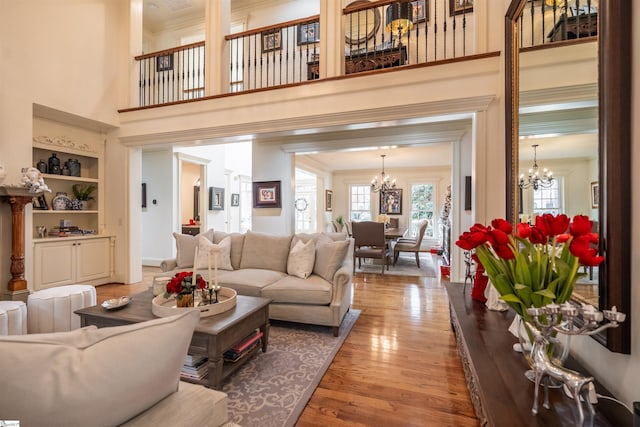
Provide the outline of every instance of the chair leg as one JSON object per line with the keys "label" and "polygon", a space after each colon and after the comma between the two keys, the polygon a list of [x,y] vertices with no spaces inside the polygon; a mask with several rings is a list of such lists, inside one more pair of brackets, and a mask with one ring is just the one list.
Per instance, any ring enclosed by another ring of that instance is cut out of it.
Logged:
{"label": "chair leg", "polygon": [[419,253],[417,250],[415,253],[416,262],[419,269],[420,268],[420,264]]}
{"label": "chair leg", "polygon": [[399,251],[394,251],[393,264],[395,266],[397,262],[399,255]]}

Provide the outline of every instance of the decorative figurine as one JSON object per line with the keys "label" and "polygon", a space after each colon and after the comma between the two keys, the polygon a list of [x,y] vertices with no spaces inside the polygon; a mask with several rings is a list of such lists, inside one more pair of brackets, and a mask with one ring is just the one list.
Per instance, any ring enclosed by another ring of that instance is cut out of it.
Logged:
{"label": "decorative figurine", "polygon": [[22,168],[21,171],[23,175],[21,181],[24,187],[28,189],[30,193],[36,193],[44,191],[51,192],[51,191],[45,183],[41,172],[37,169],[33,167],[26,168]]}

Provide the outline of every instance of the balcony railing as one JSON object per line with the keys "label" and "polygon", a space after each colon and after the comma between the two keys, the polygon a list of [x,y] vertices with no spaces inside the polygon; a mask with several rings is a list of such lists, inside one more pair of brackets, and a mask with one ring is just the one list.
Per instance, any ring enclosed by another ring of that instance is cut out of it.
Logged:
{"label": "balcony railing", "polygon": [[139,105],[144,106],[169,103],[183,100],[194,99],[204,96],[205,82],[205,42],[200,42],[135,57],[139,64]]}
{"label": "balcony railing", "polygon": [[588,39],[597,36],[598,26],[598,0],[544,0],[540,2],[531,2],[525,8],[520,19],[520,30],[519,39],[520,47],[525,48],[551,44],[562,41],[581,39]]}
{"label": "balcony railing", "polygon": [[[474,34],[473,5],[460,6],[461,2],[448,0],[422,0],[407,2],[392,0],[379,0],[350,6],[342,10],[342,19],[345,30],[343,75],[388,68],[436,62],[475,54],[473,40]],[[233,93],[300,83],[320,78],[321,61],[325,59],[320,57],[320,16],[316,15],[227,36],[229,77],[228,92]],[[205,93],[204,81],[205,69],[204,42],[135,57],[140,61],[140,106],[163,104],[202,97]],[[411,18],[400,25],[390,19],[398,16],[397,7],[410,8]],[[341,61],[336,51],[333,59]],[[217,58],[209,58],[210,63]]]}

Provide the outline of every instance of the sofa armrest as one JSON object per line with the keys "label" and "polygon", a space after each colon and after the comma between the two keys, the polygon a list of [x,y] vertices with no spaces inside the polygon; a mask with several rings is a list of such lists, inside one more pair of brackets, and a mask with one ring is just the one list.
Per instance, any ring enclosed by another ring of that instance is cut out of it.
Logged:
{"label": "sofa armrest", "polygon": [[160,265],[162,272],[165,272],[175,270],[177,267],[177,262],[175,258],[171,258],[173,259],[166,259],[161,262]]}
{"label": "sofa armrest", "polygon": [[337,303],[341,301],[343,296],[345,292],[346,287],[351,283],[352,277],[352,271],[351,267],[343,265],[340,269],[338,269],[334,275],[332,283],[333,288],[332,303]]}

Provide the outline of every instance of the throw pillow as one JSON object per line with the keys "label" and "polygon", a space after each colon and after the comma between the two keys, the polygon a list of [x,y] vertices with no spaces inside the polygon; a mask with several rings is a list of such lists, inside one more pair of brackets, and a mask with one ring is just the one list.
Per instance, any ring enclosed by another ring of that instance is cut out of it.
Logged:
{"label": "throw pillow", "polygon": [[288,258],[287,271],[289,275],[293,275],[305,279],[312,273],[315,261],[315,241],[312,239],[305,244],[299,239],[291,250]]}
{"label": "throw pillow", "polygon": [[230,257],[231,249],[231,237],[226,237],[218,244],[214,244],[205,237],[201,236],[198,241],[198,248],[197,257],[194,261],[194,265],[195,269],[208,269],[209,265],[209,254],[211,254],[211,268],[215,269],[215,251],[219,250],[217,265],[219,270],[233,270]]}
{"label": "throw pillow", "polygon": [[4,419],[20,420],[25,426],[50,425],[54,423],[61,426],[120,425],[178,390],[180,373],[199,315],[197,311],[190,310],[183,314],[129,325],[97,329],[93,327],[66,332],[39,334],[1,336],[0,343],[2,354],[0,361],[0,376],[3,389],[7,391],[0,400],[0,413]]}
{"label": "throw pillow", "polygon": [[334,274],[341,266],[344,261],[348,251],[350,243],[348,240],[336,241],[332,241],[329,237],[318,238],[316,249],[315,266],[314,264],[313,272],[328,281],[332,283]]}
{"label": "throw pillow", "polygon": [[172,233],[176,241],[176,247],[177,251],[176,258],[177,268],[181,268],[192,267],[195,255],[195,249],[197,246],[199,237],[204,236],[210,241],[213,241],[213,228],[206,231],[195,236],[193,236],[184,234]]}
{"label": "throw pillow", "polygon": [[272,270],[286,273],[287,269],[287,261],[291,243],[292,235],[274,235],[265,233],[248,231],[245,235],[241,261],[240,265],[242,269],[248,268]]}

